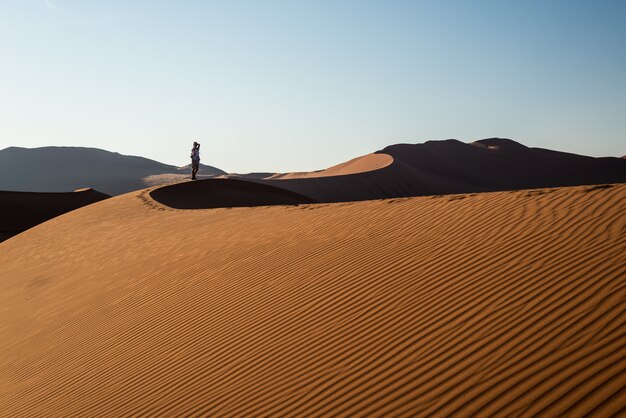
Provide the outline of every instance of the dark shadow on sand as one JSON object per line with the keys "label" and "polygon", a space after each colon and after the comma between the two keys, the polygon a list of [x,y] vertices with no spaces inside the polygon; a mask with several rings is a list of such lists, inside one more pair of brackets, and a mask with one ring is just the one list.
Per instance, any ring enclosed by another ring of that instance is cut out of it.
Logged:
{"label": "dark shadow on sand", "polygon": [[150,195],[157,201],[174,208],[191,209],[242,206],[257,206],[308,203],[329,203],[436,195],[445,195],[604,184],[626,182],[626,160],[612,157],[596,158],[537,148],[529,148],[512,140],[500,138],[490,138],[467,144],[457,140],[431,141],[421,144],[396,144],[377,152],[392,156],[393,163],[375,170],[334,176],[280,179],[264,178],[260,175],[243,175],[238,178],[214,179],[193,183],[184,183],[154,190]]}
{"label": "dark shadow on sand", "polygon": [[201,209],[231,207],[245,207],[279,205],[293,205],[311,203],[316,203],[315,200],[297,193],[268,185],[233,179],[208,179],[182,183],[161,187],[150,192],[150,196],[156,201],[166,206],[177,209]]}
{"label": "dark shadow on sand", "polygon": [[42,192],[30,192],[0,191],[0,242],[48,220],[84,206],[109,198],[110,196],[92,189],[85,189],[73,192],[46,193]]}

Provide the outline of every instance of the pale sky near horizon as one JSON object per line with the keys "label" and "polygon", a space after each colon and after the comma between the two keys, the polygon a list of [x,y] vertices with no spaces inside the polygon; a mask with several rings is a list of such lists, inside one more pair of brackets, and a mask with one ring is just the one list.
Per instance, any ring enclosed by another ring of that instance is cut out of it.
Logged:
{"label": "pale sky near horizon", "polygon": [[597,0],[469,1],[158,1],[0,0],[0,150],[9,146],[34,147],[56,145],[96,147],[177,165],[187,164],[192,141],[202,142],[202,162],[232,172],[269,171],[304,171],[324,168],[396,143],[417,143],[432,139],[455,138],[465,142],[496,136],[510,138],[526,145],[596,156],[623,156],[626,149],[626,1]]}

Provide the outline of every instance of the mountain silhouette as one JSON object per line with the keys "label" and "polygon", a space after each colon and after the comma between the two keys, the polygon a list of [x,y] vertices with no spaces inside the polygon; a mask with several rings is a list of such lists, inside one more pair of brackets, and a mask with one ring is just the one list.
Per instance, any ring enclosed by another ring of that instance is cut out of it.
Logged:
{"label": "mountain silhouette", "polygon": [[[10,147],[0,151],[0,190],[42,192],[69,192],[81,188],[91,188],[110,195],[116,195],[158,184],[161,175],[166,175],[163,181],[171,181],[172,176],[181,179],[188,175],[188,170],[141,157],[129,156],[94,148],[72,147],[44,147],[31,149],[18,147]],[[211,166],[201,165],[200,172],[204,177],[224,174],[223,171]],[[152,181],[147,180],[150,176]]]}

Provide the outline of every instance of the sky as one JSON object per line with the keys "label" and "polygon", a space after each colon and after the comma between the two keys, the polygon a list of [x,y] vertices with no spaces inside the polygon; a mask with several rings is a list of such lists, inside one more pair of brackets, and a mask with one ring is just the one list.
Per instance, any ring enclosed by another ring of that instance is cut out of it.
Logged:
{"label": "sky", "polygon": [[511,138],[526,145],[595,156],[623,156],[626,149],[626,1],[597,0],[439,1],[298,0],[284,1],[0,0],[0,150],[9,146],[32,147],[55,145],[94,147],[177,165],[188,164],[191,145],[196,140],[202,144],[202,163],[239,173],[257,171],[284,172],[322,169],[394,144],[453,138],[466,142],[491,137]]}

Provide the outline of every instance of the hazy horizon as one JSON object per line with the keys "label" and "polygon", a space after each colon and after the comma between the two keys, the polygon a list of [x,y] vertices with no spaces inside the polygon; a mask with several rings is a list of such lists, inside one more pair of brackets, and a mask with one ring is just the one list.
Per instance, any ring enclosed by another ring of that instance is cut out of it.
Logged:
{"label": "hazy horizon", "polygon": [[202,163],[232,172],[273,171],[277,172],[318,170],[396,143],[413,143],[453,138],[465,142],[492,137],[506,137],[527,145],[592,156],[623,156],[626,152],[626,32],[626,3],[618,1],[533,1],[516,4],[491,1],[463,2],[459,1],[319,2],[307,4],[283,1],[255,2],[214,2],[184,1],[170,4],[147,2],[84,2],[65,0],[34,0],[22,2],[0,2],[0,52],[7,62],[0,71],[1,104],[0,147],[82,146],[139,156],[178,166],[187,165],[192,141],[202,142]]}
{"label": "hazy horizon", "polygon": [[[55,148],[77,148],[92,149],[114,153],[130,157],[140,157],[149,159],[157,162],[179,167],[189,166],[189,162],[178,165],[148,157],[143,155],[131,154],[127,154],[115,150],[103,148],[78,145],[79,146],[65,145],[43,145],[39,147],[23,147],[14,145],[0,149],[0,152],[9,148],[14,147],[26,149]],[[342,161],[338,161],[327,166],[311,170],[309,171],[314,171],[329,168],[333,165],[340,164],[354,158],[360,157],[362,155],[355,155]],[[437,141],[454,140],[457,138],[449,138],[445,139],[426,140],[422,142],[418,142],[417,144],[432,141]],[[211,166],[218,169],[222,169],[221,167],[210,164],[208,164],[205,160],[201,161],[201,165]],[[251,171],[244,172],[240,171],[234,171],[224,170],[228,173],[238,173],[240,174],[251,173]],[[622,158],[626,156],[605,155],[607,156],[595,156],[598,157],[609,157]],[[277,173],[280,171],[272,170],[265,170],[264,172],[273,172]],[[376,150],[371,150],[372,153],[381,150],[386,147],[382,147]],[[569,152],[567,151],[552,149],[552,151]],[[484,139],[490,139],[488,138],[481,138],[476,140],[478,141]],[[394,144],[387,144],[390,146],[399,144],[398,142]],[[502,138],[505,139],[510,139],[520,143],[511,138]],[[303,171],[301,170],[292,170],[295,171]],[[536,148],[543,148],[541,147],[533,147]]]}

